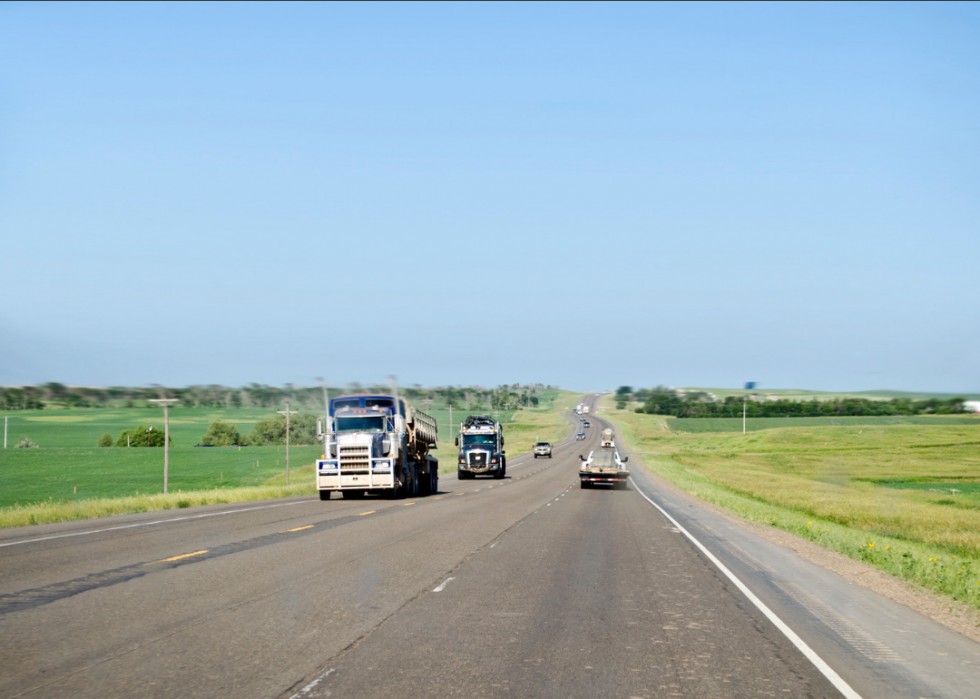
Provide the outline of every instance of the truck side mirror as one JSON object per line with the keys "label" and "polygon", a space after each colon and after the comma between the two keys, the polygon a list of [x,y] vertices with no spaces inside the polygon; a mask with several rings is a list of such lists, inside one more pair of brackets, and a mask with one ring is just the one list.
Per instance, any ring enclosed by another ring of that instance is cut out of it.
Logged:
{"label": "truck side mirror", "polygon": [[625,463],[629,461],[629,457],[627,456],[626,456],[622,458],[622,461]]}
{"label": "truck side mirror", "polygon": [[505,441],[503,437],[501,437],[501,446],[503,447],[505,443]]}
{"label": "truck side mirror", "polygon": [[455,445],[458,446],[459,446],[459,437],[455,438]]}
{"label": "truck side mirror", "polygon": [[581,461],[585,461],[585,457],[584,456],[580,454],[579,457]]}
{"label": "truck side mirror", "polygon": [[323,435],[323,430],[322,421],[318,419],[317,424],[317,437],[322,439]]}

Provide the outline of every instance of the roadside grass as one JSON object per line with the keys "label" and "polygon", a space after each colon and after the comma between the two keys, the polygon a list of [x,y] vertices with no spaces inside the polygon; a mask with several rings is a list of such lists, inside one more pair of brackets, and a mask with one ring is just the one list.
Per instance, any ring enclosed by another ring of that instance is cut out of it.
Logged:
{"label": "roadside grass", "polygon": [[980,609],[980,446],[980,425],[887,425],[870,428],[855,426],[783,428],[748,435],[719,433],[677,434],[667,431],[672,419],[612,410],[604,414],[615,423],[627,448],[638,455],[648,468],[688,492],[749,521],[779,528]]}
{"label": "roadside grass", "polygon": [[0,528],[7,528],[106,517],[116,515],[158,511],[226,503],[233,503],[308,495],[315,493],[312,482],[312,465],[304,482],[292,484],[288,487],[275,485],[175,492],[119,497],[93,498],[75,501],[50,501],[4,508],[0,509]]}

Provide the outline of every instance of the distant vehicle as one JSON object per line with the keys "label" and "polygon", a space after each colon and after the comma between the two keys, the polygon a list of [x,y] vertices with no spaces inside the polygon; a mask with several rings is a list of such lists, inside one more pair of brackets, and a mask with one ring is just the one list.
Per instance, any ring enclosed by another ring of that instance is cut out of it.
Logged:
{"label": "distant vehicle", "polygon": [[613,447],[604,447],[590,453],[588,458],[581,455],[580,480],[582,489],[587,489],[597,485],[608,485],[618,489],[625,489],[630,473],[628,463],[628,457],[621,457]]}
{"label": "distant vehicle", "polygon": [[576,434],[576,440],[578,441],[582,441],[586,439],[586,436],[584,432],[580,432]]}
{"label": "distant vehicle", "polygon": [[550,443],[546,442],[537,442],[534,449],[534,457],[535,459],[546,456],[552,459],[552,447]]}
{"label": "distant vehicle", "polygon": [[590,428],[591,426],[589,422],[587,421],[586,420],[583,424],[583,427],[586,428]]}
{"label": "distant vehicle", "polygon": [[584,405],[586,406],[583,406],[582,411],[584,414],[588,414],[590,412],[590,408],[588,405]]}
{"label": "distant vehicle", "polygon": [[613,430],[611,428],[607,428],[602,431],[601,435],[601,439],[600,446],[604,448],[607,447],[615,447]]}
{"label": "distant vehicle", "polygon": [[387,395],[352,395],[330,399],[326,426],[318,421],[318,437],[322,440],[323,456],[316,461],[316,486],[321,500],[328,500],[333,492],[340,492],[344,498],[360,498],[366,493],[375,493],[394,498],[430,494],[438,491],[438,460],[428,453],[436,448],[438,431],[436,419],[407,405],[403,399]]}
{"label": "distant vehicle", "polygon": [[504,450],[504,439],[500,423],[485,415],[469,415],[460,426],[456,444],[459,448],[458,461],[458,480],[472,479],[479,475],[491,475],[496,479],[504,479],[506,472],[506,456]]}

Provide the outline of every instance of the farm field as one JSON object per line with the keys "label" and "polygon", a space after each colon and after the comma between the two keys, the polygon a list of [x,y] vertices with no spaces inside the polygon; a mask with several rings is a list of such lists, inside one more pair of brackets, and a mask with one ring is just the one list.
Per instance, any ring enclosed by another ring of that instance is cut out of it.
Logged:
{"label": "farm field", "polygon": [[[693,494],[749,520],[781,528],[980,608],[980,419],[967,424],[945,418],[931,418],[928,424],[850,424],[767,428],[747,434],[728,432],[677,433],[673,427],[680,420],[607,409],[604,415],[617,424],[623,441],[651,470]],[[778,423],[795,424],[804,421],[786,417]]]}
{"label": "farm field", "polygon": [[[163,496],[163,450],[159,448],[96,447],[98,437],[107,432],[115,439],[124,430],[151,423],[155,430],[163,430],[162,410],[155,408],[83,409],[6,412],[9,419],[8,449],[0,451],[0,526],[79,518],[188,505],[188,493],[211,493],[205,501],[198,497],[193,504],[312,493],[313,464],[320,453],[319,445],[292,445],[290,451],[290,490],[281,490],[285,482],[285,447],[196,447],[214,419],[234,424],[244,437],[258,421],[275,416],[275,410],[244,408],[216,409],[172,408],[170,419],[171,446],[169,476],[170,498]],[[507,414],[513,421],[505,424],[508,454],[514,455],[530,449],[537,436],[556,441],[566,434],[570,426],[560,413],[566,402],[573,404],[578,394],[555,391],[540,409]],[[428,411],[439,421],[440,441],[436,453],[442,473],[454,473],[457,454],[447,408]],[[24,435],[40,446],[35,449],[12,448]],[[454,423],[469,413],[453,410]],[[116,502],[109,505],[103,501],[123,499],[130,503]],[[15,512],[33,506],[29,514]]]}
{"label": "farm field", "polygon": [[[856,416],[854,417],[793,417],[747,418],[745,426],[747,431],[765,430],[789,427],[849,426],[901,425],[972,425],[980,424],[980,419],[970,416]],[[671,431],[682,433],[727,432],[742,432],[742,418],[671,418],[667,424]]]}
{"label": "farm field", "polygon": [[980,394],[972,394],[968,393],[960,394],[910,392],[887,390],[876,390],[849,392],[831,392],[796,389],[769,389],[765,388],[745,389],[731,389],[692,387],[682,387],[684,390],[710,392],[722,399],[728,396],[740,396],[752,394],[763,395],[769,394],[792,400],[835,400],[849,398],[862,398],[876,400],[889,400],[893,398],[906,398],[916,400],[934,398],[946,400],[954,398],[962,398],[968,400],[980,400]]}

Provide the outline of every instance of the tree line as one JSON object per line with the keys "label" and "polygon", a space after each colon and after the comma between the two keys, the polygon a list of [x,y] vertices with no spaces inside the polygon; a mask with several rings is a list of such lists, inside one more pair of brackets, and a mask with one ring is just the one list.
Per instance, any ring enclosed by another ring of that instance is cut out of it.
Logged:
{"label": "tree line", "polygon": [[[255,383],[235,388],[215,384],[175,388],[156,385],[145,387],[82,387],[50,382],[35,386],[0,387],[0,410],[38,410],[48,408],[155,407],[147,400],[157,398],[177,398],[180,402],[174,407],[221,408],[276,408],[288,399],[293,407],[310,410],[323,410],[322,387],[299,387],[288,384],[278,387]],[[472,387],[446,387],[424,388],[418,385],[399,387],[399,395],[423,408],[428,407],[478,410],[528,407],[533,408],[558,388],[539,384],[515,384],[494,388]],[[391,386],[382,384],[368,385],[353,383],[345,387],[329,387],[331,397],[347,393],[370,393],[391,394]]]}
{"label": "tree line", "polygon": [[716,417],[742,417],[744,408],[746,417],[818,417],[944,415],[965,413],[963,398],[914,400],[906,398],[895,398],[888,400],[876,400],[861,398],[844,398],[828,400],[815,399],[807,401],[746,399],[741,396],[729,396],[721,400],[716,400],[704,393],[694,392],[681,395],[670,389],[659,388],[646,392],[644,405],[635,409],[637,413],[664,415],[689,418]]}

